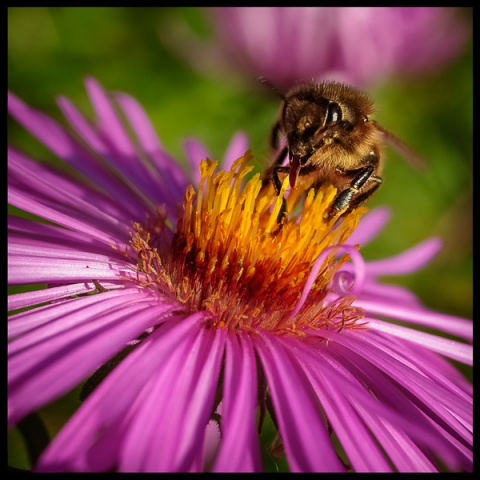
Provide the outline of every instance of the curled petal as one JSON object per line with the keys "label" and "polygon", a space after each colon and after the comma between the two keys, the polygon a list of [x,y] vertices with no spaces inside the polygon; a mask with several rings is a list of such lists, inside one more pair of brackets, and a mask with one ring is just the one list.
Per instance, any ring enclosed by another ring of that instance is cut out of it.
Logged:
{"label": "curled petal", "polygon": [[333,279],[333,284],[336,291],[342,296],[351,295],[355,295],[361,290],[365,276],[365,264],[362,256],[353,246],[347,245],[336,245],[327,248],[318,256],[314,263],[300,298],[291,314],[292,317],[298,313],[303,305],[318,274],[323,265],[326,258],[331,251],[341,249],[346,251],[350,256],[353,261],[354,276],[347,272],[339,271]]}

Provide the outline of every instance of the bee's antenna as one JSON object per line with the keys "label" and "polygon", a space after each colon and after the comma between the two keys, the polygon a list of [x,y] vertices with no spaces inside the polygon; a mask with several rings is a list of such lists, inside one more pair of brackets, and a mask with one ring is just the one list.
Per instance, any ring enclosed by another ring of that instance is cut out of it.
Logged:
{"label": "bee's antenna", "polygon": [[265,86],[270,90],[276,94],[283,100],[285,100],[285,94],[269,80],[264,77],[259,75],[259,76],[254,77],[254,79]]}

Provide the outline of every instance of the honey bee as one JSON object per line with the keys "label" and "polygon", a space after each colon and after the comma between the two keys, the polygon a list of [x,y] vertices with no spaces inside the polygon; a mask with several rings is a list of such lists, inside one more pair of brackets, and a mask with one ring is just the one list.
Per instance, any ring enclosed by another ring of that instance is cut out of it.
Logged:
{"label": "honey bee", "polygon": [[[271,183],[279,196],[283,179],[288,175],[291,188],[305,190],[311,187],[317,188],[321,185],[329,183],[337,188],[337,193],[330,207],[327,215],[329,219],[341,212],[345,213],[359,206],[369,198],[382,184],[382,173],[384,161],[384,142],[389,143],[418,167],[424,167],[423,161],[400,140],[370,117],[374,110],[374,105],[366,93],[344,84],[335,82],[327,82],[319,83],[311,82],[295,86],[284,95],[277,91],[283,99],[279,117],[273,128],[270,141],[272,148],[278,151],[282,134],[285,138],[285,144],[273,162],[266,170],[262,178],[262,184],[265,189]],[[287,215],[285,198],[279,217],[279,223],[283,215]],[[288,164],[283,164],[288,153]]]}

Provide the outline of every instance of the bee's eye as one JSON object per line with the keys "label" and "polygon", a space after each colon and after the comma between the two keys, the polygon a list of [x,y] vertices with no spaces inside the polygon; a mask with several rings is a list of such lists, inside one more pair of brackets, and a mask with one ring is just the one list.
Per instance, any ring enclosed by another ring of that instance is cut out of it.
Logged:
{"label": "bee's eye", "polygon": [[337,103],[332,102],[328,104],[327,118],[326,123],[328,124],[332,124],[337,122],[341,120],[342,118],[342,111],[340,107]]}

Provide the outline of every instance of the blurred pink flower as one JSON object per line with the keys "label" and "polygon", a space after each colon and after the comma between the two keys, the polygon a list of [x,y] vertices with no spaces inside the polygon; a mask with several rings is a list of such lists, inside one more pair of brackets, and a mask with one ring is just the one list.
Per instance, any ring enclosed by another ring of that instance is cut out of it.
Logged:
{"label": "blurred pink flower", "polygon": [[389,218],[388,209],[378,208],[361,218],[354,211],[334,227],[321,218],[328,201],[328,188],[304,204],[302,213],[284,224],[280,233],[272,237],[268,226],[278,215],[270,213],[268,201],[279,203],[273,193],[255,203],[260,188],[258,176],[241,183],[248,172],[245,135],[236,134],[224,158],[223,171],[213,176],[216,164],[203,160],[209,153],[201,143],[191,138],[186,145],[192,173],[184,171],[161,145],[143,108],[130,96],[120,93],[108,95],[94,79],[87,79],[87,88],[98,119],[91,124],[65,97],[58,102],[70,125],[68,129],[9,93],[8,107],[11,115],[71,167],[77,176],[38,162],[11,146],[8,152],[8,202],[49,222],[9,216],[8,284],[48,284],[48,288],[10,295],[8,327],[8,421],[9,427],[89,378],[83,403],[44,452],[35,468],[39,471],[181,471],[262,471],[258,431],[267,410],[280,435],[275,450],[284,451],[291,471],[427,471],[472,469],[472,387],[446,359],[472,364],[472,321],[428,310],[407,288],[380,282],[380,276],[410,273],[425,265],[441,248],[440,239],[432,238],[393,258],[366,262],[356,248],[375,237]]}
{"label": "blurred pink flower", "polygon": [[[471,25],[455,8],[425,7],[220,7],[204,9],[214,29],[214,40],[203,45],[192,37],[180,39],[176,42],[178,49],[183,48],[183,54],[199,68],[209,70],[222,64],[227,64],[241,74],[252,77],[262,76],[278,87],[287,88],[293,84],[310,79],[322,80],[326,79],[342,81],[359,86],[376,83],[393,76],[420,75],[441,67],[454,59],[462,50],[471,33]],[[169,30],[162,37],[167,41],[166,36],[175,33]]]}

